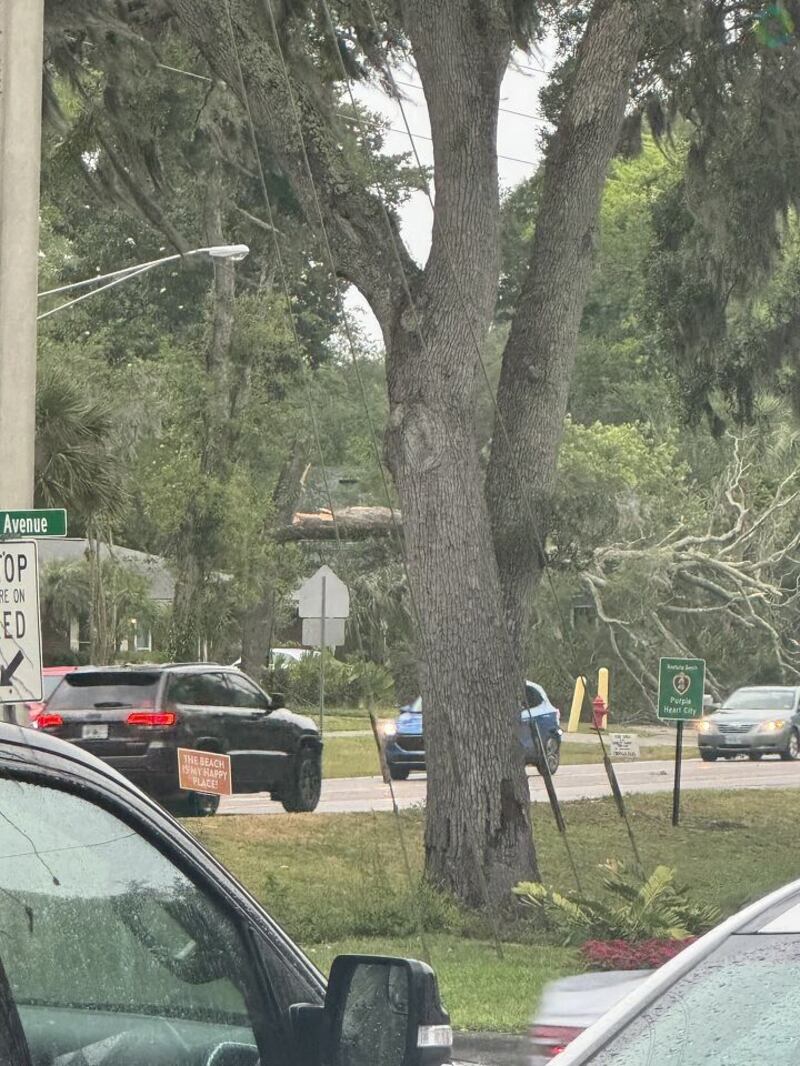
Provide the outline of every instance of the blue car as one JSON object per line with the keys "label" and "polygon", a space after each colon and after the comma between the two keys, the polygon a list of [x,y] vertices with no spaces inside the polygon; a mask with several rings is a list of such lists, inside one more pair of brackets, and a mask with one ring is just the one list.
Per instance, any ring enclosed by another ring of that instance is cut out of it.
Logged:
{"label": "blue car", "polygon": [[[550,701],[545,691],[540,685],[525,681],[525,706],[521,709],[518,730],[519,739],[524,753],[526,765],[535,765],[542,773],[543,757],[546,761],[551,775],[556,772],[560,763],[560,750],[562,731],[560,727],[560,712]],[[419,696],[414,702],[402,708],[397,718],[383,725],[384,748],[390,775],[394,780],[405,780],[411,771],[422,771],[426,769],[422,706],[422,700]]]}

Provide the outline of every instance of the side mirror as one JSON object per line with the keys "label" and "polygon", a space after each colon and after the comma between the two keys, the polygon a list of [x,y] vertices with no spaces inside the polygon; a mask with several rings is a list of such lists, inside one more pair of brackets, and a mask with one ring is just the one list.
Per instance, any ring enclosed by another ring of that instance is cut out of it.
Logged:
{"label": "side mirror", "polygon": [[272,693],[270,697],[270,710],[279,709],[285,707],[285,695],[282,693]]}
{"label": "side mirror", "polygon": [[448,1015],[441,1005],[436,977],[432,969],[421,962],[388,957],[349,955],[336,958],[331,969],[325,1004],[325,1052],[322,1059],[331,1066],[442,1066],[450,1061],[452,1034]]}

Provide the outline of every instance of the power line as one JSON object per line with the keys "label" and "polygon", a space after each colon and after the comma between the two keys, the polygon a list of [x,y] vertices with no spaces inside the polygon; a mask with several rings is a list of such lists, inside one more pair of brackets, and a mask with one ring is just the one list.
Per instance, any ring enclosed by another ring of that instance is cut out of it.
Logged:
{"label": "power line", "polygon": [[[497,158],[505,161],[509,161],[533,167],[538,167],[539,163],[533,161],[505,155],[498,153]],[[409,137],[423,139],[429,142],[433,143],[433,138],[427,135],[414,132],[415,133],[408,133]],[[389,126],[389,132],[397,133],[406,136],[408,131]]]}
{"label": "power line", "polygon": [[[529,160],[498,153],[497,158],[502,160],[533,167],[539,167],[539,162]],[[399,129],[395,127],[388,127],[388,131],[394,133],[404,136],[409,136],[427,141],[433,143],[432,137],[418,132],[409,133],[404,129]],[[354,115],[347,115],[340,112],[338,114],[346,121],[361,126],[359,119]]]}
{"label": "power line", "polygon": [[[549,124],[549,121],[542,115],[533,114],[512,109],[500,106],[498,110],[503,113],[525,118],[534,121],[541,121]],[[395,79],[395,84],[421,92],[425,92],[423,86],[417,83]]]}

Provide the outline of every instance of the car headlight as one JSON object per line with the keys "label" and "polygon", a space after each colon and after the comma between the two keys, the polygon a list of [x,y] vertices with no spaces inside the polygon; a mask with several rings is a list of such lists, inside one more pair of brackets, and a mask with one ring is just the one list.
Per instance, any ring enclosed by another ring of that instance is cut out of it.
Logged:
{"label": "car headlight", "polygon": [[395,722],[391,721],[387,721],[382,724],[382,732],[385,737],[389,738],[394,737],[397,733],[397,727]]}
{"label": "car headlight", "polygon": [[759,727],[759,732],[766,732],[770,733],[782,730],[788,723],[784,720],[771,720],[761,724]]}
{"label": "car headlight", "polygon": [[697,732],[702,733],[709,733],[714,727],[714,723],[708,720],[699,720],[696,724],[696,728]]}

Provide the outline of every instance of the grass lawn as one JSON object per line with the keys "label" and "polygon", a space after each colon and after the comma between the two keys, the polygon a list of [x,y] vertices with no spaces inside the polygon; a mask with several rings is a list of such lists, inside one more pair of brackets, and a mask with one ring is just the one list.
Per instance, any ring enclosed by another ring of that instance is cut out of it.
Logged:
{"label": "grass lawn", "polygon": [[330,778],[372,776],[380,774],[379,758],[374,739],[370,737],[334,738],[325,738],[323,750],[323,777]]}
{"label": "grass lawn", "polygon": [[[532,1014],[544,984],[556,978],[573,974],[579,968],[574,950],[561,947],[503,944],[503,958],[499,959],[494,945],[489,942],[464,939],[446,934],[432,934],[427,938],[431,958],[437,972],[443,999],[456,1028],[508,1033],[523,1030]],[[377,948],[388,954],[416,958],[422,955],[418,937],[382,941],[354,939],[311,947],[307,954],[326,973],[335,955],[349,953],[374,953]]]}
{"label": "grass lawn", "polygon": [[[323,769],[324,777],[331,778],[374,776],[380,773],[376,748],[372,737],[329,737],[325,740]],[[600,763],[602,759],[600,746],[577,744],[563,744],[561,749],[562,765]],[[641,756],[644,760],[673,758],[674,746],[642,747]],[[686,742],[684,746],[684,757],[696,757],[696,745]],[[332,719],[326,719],[326,729],[340,729],[337,718],[335,727]],[[368,728],[368,721],[361,720],[361,725],[352,728]]]}
{"label": "grass lawn", "polygon": [[[422,955],[417,933],[420,921],[424,924],[432,963],[440,973],[443,993],[457,1027],[501,1030],[523,1030],[543,982],[575,970],[577,962],[573,951],[551,945],[524,910],[506,924],[502,936],[509,942],[502,962],[494,954],[488,917],[462,912],[450,901],[419,887],[422,862],[422,817],[420,811],[406,811],[396,820],[389,814],[246,816],[190,821],[188,826],[240,879],[323,968],[337,952],[355,949]],[[795,846],[797,792],[744,790],[739,792],[685,792],[682,801],[682,825],[674,831],[670,825],[671,795],[629,797],[629,812],[646,867],[662,863],[676,867],[680,881],[690,884],[697,896],[728,914],[772,888],[800,875],[800,853]],[[600,886],[599,864],[609,858],[629,859],[627,835],[610,799],[568,802],[565,811],[572,849],[583,875],[584,887],[595,891]],[[534,829],[543,880],[563,890],[573,888],[565,851],[546,806],[534,809]],[[398,833],[402,831],[411,856],[412,884],[405,879]]]}

